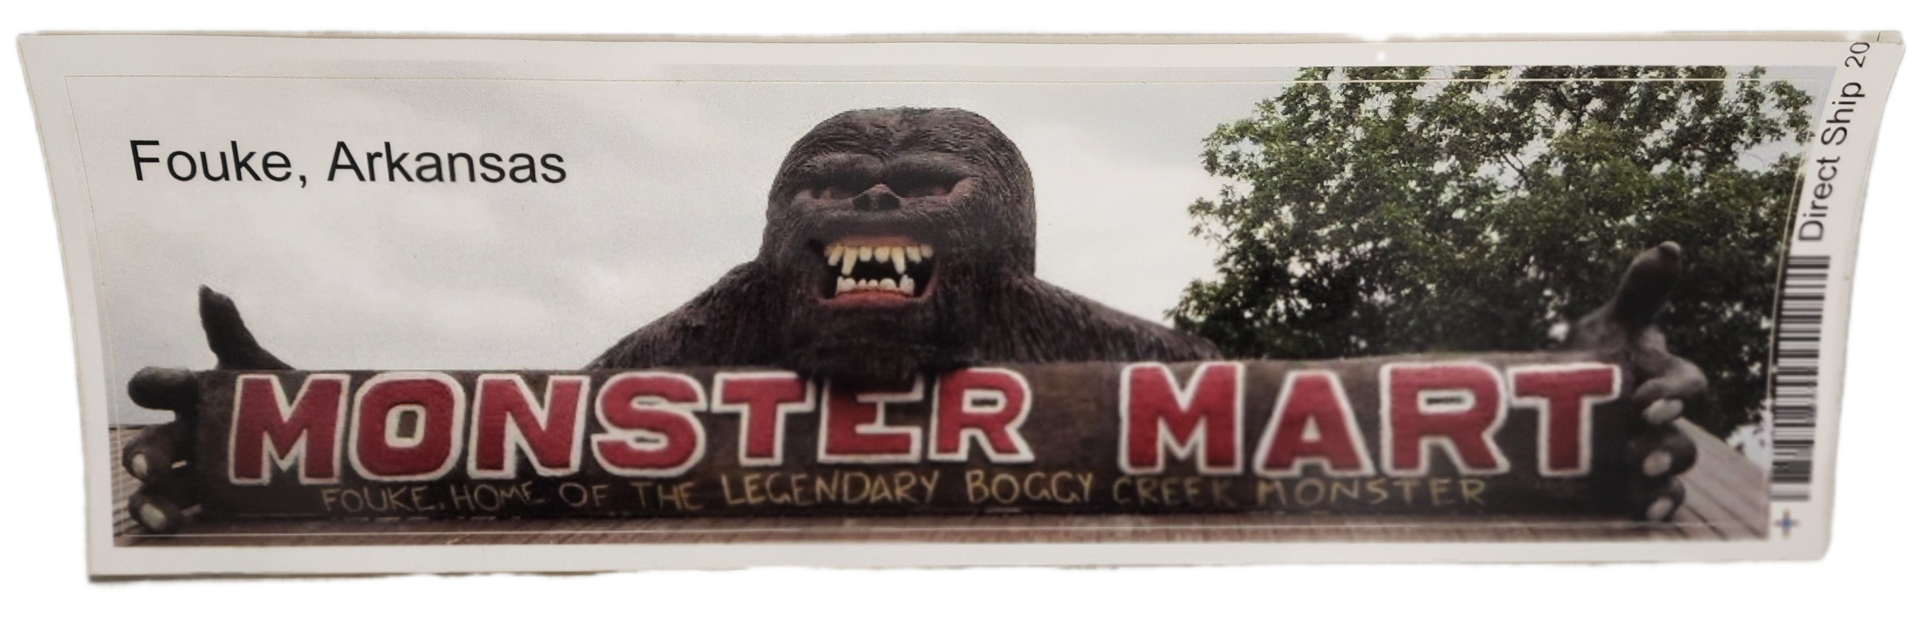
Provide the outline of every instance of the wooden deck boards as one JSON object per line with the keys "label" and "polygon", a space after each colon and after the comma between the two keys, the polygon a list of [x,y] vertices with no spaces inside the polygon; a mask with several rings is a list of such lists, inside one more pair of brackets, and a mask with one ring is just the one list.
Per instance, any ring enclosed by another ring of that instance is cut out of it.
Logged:
{"label": "wooden deck boards", "polygon": [[1499,542],[1613,540],[1687,540],[1757,539],[1767,535],[1766,473],[1699,427],[1680,422],[1699,447],[1700,456],[1694,468],[1681,476],[1690,493],[1681,513],[1671,523],[1645,523],[1592,515],[1520,516],[1348,516],[1281,514],[1099,515],[1010,515],[839,518],[809,517],[626,519],[469,519],[456,522],[412,520],[193,522],[173,536],[147,535],[126,516],[125,502],[138,483],[118,467],[118,448],[135,434],[134,430],[115,430],[113,458],[116,544],[173,546],[543,544],[847,542],[1003,543],[1016,542]]}

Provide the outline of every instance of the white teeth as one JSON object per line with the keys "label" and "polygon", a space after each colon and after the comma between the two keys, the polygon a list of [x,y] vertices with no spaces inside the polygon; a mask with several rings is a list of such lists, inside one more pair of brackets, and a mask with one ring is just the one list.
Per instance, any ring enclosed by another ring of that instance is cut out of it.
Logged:
{"label": "white teeth", "polygon": [[837,278],[834,295],[836,296],[852,292],[869,291],[882,291],[893,292],[912,297],[916,292],[918,285],[910,276],[902,275],[897,280],[889,278],[875,279],[862,279],[858,280],[848,277]]}
{"label": "white teeth", "polygon": [[[828,265],[838,269],[840,276],[835,280],[834,295],[860,291],[885,291],[901,293],[913,297],[919,285],[907,274],[909,265],[933,258],[933,250],[930,244],[857,246],[835,243],[827,246],[824,252]],[[874,261],[884,264],[890,263],[897,276],[878,279],[856,279],[851,277],[856,268],[856,263]]]}

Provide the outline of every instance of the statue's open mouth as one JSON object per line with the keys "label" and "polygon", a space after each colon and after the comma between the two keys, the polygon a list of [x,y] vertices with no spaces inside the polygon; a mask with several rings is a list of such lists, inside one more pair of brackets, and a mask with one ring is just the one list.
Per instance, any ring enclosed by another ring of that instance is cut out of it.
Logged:
{"label": "statue's open mouth", "polygon": [[930,243],[903,236],[862,236],[841,238],[818,246],[827,274],[821,296],[829,304],[881,304],[910,302],[927,297],[933,287],[935,270],[935,247]]}

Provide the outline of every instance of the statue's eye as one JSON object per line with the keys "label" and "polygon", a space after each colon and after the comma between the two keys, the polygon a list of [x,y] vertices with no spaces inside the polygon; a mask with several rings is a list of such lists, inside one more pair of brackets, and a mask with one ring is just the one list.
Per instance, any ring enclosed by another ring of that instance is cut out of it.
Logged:
{"label": "statue's eye", "polygon": [[921,173],[905,175],[896,179],[893,185],[897,194],[906,198],[938,197],[949,195],[958,182],[959,178],[937,173]]}
{"label": "statue's eye", "polygon": [[945,196],[952,192],[952,183],[932,183],[930,184],[920,184],[912,185],[902,188],[899,193],[903,197],[910,198],[933,197]]}
{"label": "statue's eye", "polygon": [[851,198],[859,194],[861,190],[842,184],[821,184],[807,187],[804,192],[808,198],[818,200],[839,200]]}

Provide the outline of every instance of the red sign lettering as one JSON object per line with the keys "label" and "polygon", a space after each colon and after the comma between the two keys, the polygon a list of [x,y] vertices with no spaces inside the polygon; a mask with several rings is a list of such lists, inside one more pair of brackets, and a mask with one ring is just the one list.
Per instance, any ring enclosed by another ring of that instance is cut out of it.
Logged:
{"label": "red sign lettering", "polygon": [[1353,409],[1338,376],[1333,372],[1321,370],[1302,370],[1288,374],[1256,457],[1256,473],[1277,477],[1299,477],[1306,463],[1317,463],[1327,474],[1337,476],[1369,475],[1375,471],[1365,449]]}
{"label": "red sign lettering", "polygon": [[586,410],[588,377],[555,375],[547,379],[544,405],[536,404],[535,395],[521,376],[509,374],[487,374],[477,378],[471,446],[472,453],[468,468],[470,476],[481,479],[510,479],[515,477],[520,453],[528,456],[538,474],[549,477],[564,476],[578,471],[580,463],[579,443],[585,426],[583,418]]}
{"label": "red sign lettering", "polygon": [[278,377],[271,375],[242,375],[237,379],[234,413],[229,444],[229,478],[233,484],[262,485],[268,483],[267,465],[269,457],[280,470],[296,469],[303,485],[338,482],[339,437],[346,414],[347,375],[317,374],[307,377],[293,402],[289,404]]}
{"label": "red sign lettering", "polygon": [[815,408],[815,392],[812,384],[789,372],[722,373],[715,375],[713,411],[717,413],[735,413],[740,415],[739,460],[743,466],[778,466],[784,462],[783,447],[786,441],[786,414],[810,412]]}
{"label": "red sign lettering", "polygon": [[596,435],[593,443],[595,459],[608,471],[620,475],[643,477],[670,477],[683,474],[704,456],[706,441],[702,425],[691,412],[704,406],[704,394],[699,384],[689,377],[674,372],[624,372],[610,378],[602,387],[596,403],[596,417],[606,430]]}
{"label": "red sign lettering", "polygon": [[1201,473],[1228,474],[1240,471],[1242,464],[1242,366],[1237,363],[1203,363],[1198,366],[1185,386],[1178,386],[1172,371],[1164,364],[1150,363],[1127,366],[1122,373],[1120,398],[1122,422],[1119,465],[1127,474],[1158,474],[1164,470],[1166,450],[1183,459],[1191,459],[1198,453],[1198,468]]}
{"label": "red sign lettering", "polygon": [[1592,412],[1596,405],[1618,398],[1620,387],[1619,367],[1603,364],[1516,367],[1509,370],[1515,407],[1533,408],[1539,411],[1539,471],[1542,476],[1557,477],[1586,475],[1591,467]]}
{"label": "red sign lettering", "polygon": [[1031,462],[1034,457],[1030,447],[1018,431],[1031,410],[1031,389],[1023,376],[1010,370],[994,368],[976,368],[956,371],[942,378],[937,385],[934,409],[934,436],[930,459],[938,461],[967,461],[969,439],[983,447],[990,461],[1008,463]]}
{"label": "red sign lettering", "polygon": [[1505,457],[1493,442],[1493,435],[1505,419],[1506,407],[1501,376],[1490,366],[1476,362],[1453,362],[1445,363],[1391,363],[1380,368],[1383,411],[1382,443],[1389,475],[1426,475],[1429,469],[1428,447],[1438,447],[1449,455],[1461,473],[1488,474],[1505,472],[1509,466]]}
{"label": "red sign lettering", "polygon": [[885,409],[888,403],[919,402],[924,396],[924,382],[917,378],[910,391],[897,393],[836,393],[828,386],[822,413],[819,461],[825,463],[918,462],[921,458],[921,429],[917,427],[892,427],[885,424]]}
{"label": "red sign lettering", "polygon": [[438,373],[395,372],[378,375],[362,385],[356,397],[354,422],[351,431],[351,459],[356,471],[364,478],[371,480],[423,480],[439,478],[452,468],[458,455],[457,437],[467,412],[464,391],[451,377]]}

